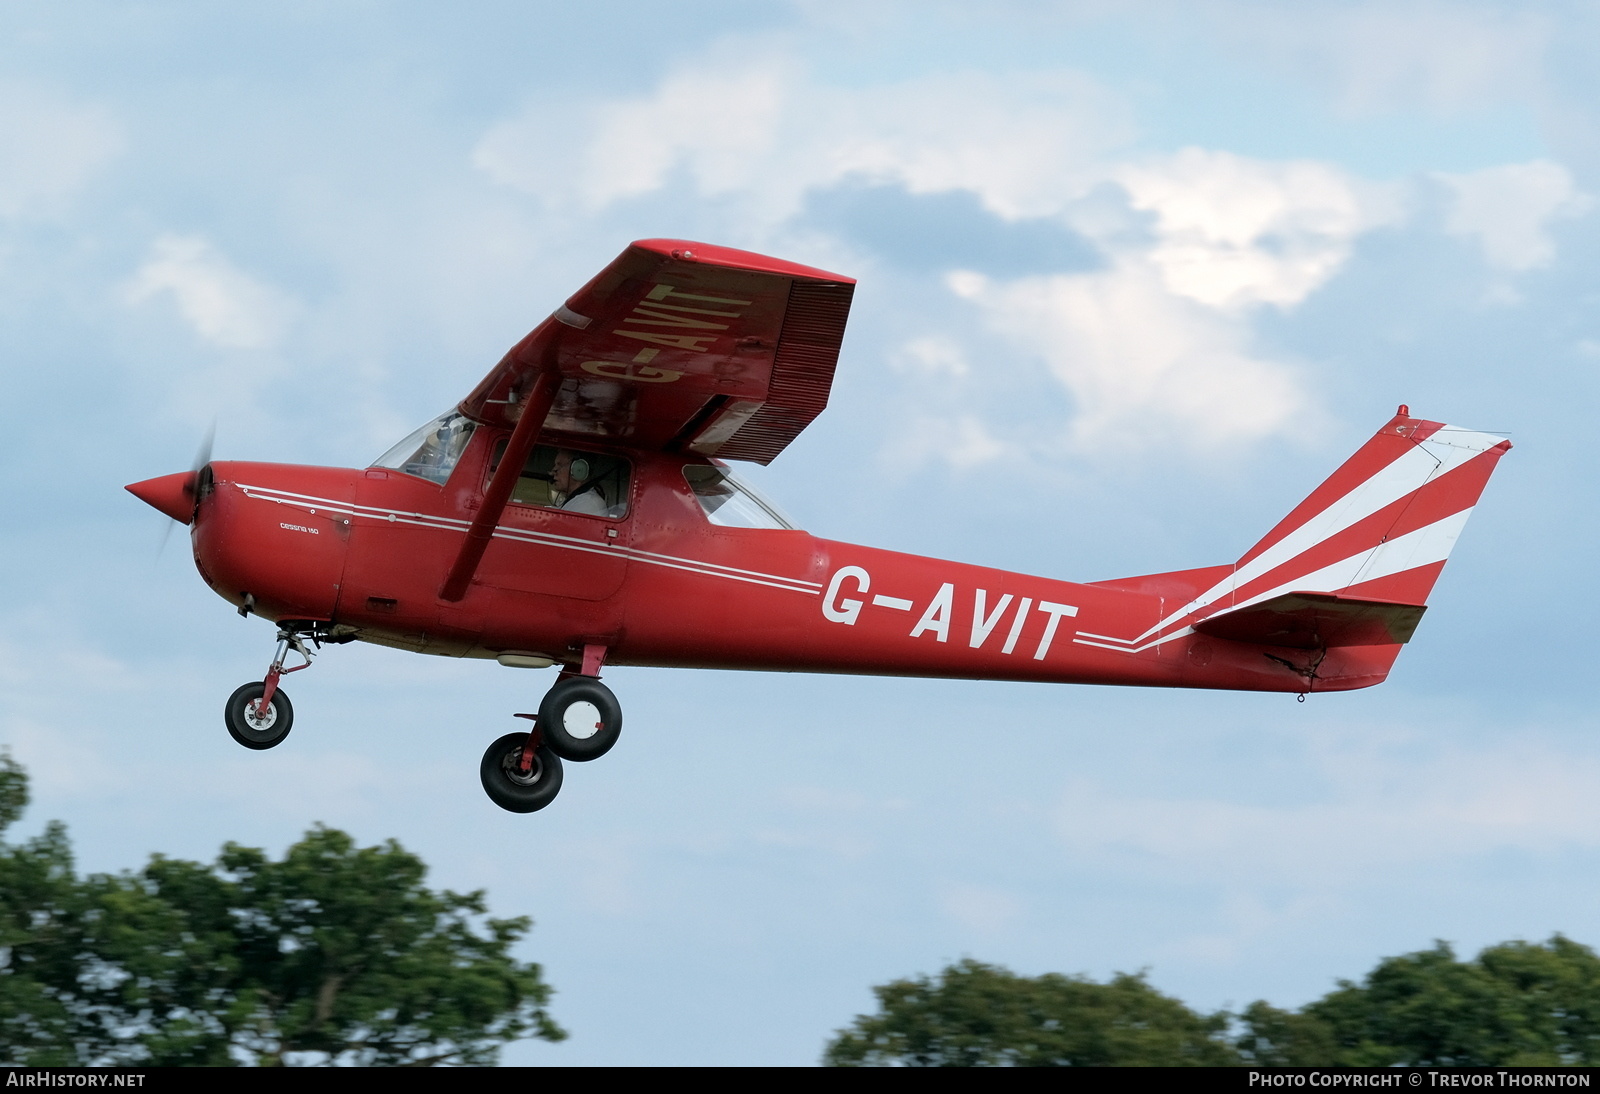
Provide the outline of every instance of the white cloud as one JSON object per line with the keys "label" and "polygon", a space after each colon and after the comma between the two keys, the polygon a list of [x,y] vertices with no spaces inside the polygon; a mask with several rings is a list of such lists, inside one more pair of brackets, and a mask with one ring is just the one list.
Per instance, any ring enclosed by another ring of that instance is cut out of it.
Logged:
{"label": "white cloud", "polygon": [[[787,105],[787,81],[778,69],[754,68],[736,72],[690,70],[667,78],[652,94],[632,99],[605,101],[574,109],[551,103],[532,104],[519,118],[493,126],[474,150],[473,163],[495,181],[560,203],[571,203],[594,209],[662,187],[676,169],[684,169],[703,193],[723,193],[749,186],[766,165]],[[575,135],[583,147],[571,148]]]}
{"label": "white cloud", "polygon": [[968,375],[971,371],[960,344],[953,339],[942,336],[926,336],[910,340],[890,357],[890,365],[898,371],[927,378],[957,379]]}
{"label": "white cloud", "polygon": [[1022,459],[1024,450],[1020,444],[997,437],[987,423],[974,413],[916,412],[905,421],[902,428],[894,432],[882,452],[883,459],[892,470],[904,474],[930,462],[940,462],[956,472],[968,471],[1004,460]]}
{"label": "white cloud", "polygon": [[1110,168],[1133,208],[1151,215],[1148,233],[1130,233],[1118,222],[1068,209],[1064,216],[1097,243],[1109,261],[1104,269],[1088,273],[1032,276],[1001,284],[972,271],[954,271],[946,281],[953,292],[977,305],[988,325],[1046,364],[1075,402],[1070,438],[1079,449],[1131,450],[1177,443],[1185,447],[1215,447],[1245,443],[1285,430],[1310,403],[1297,368],[1252,352],[1248,310],[1265,305],[1288,308],[1303,301],[1344,267],[1359,235],[1400,215],[1395,190],[1362,183],[1327,165],[1308,162],[1272,163],[1192,147],[1174,155]]}
{"label": "white cloud", "polygon": [[533,103],[518,117],[493,127],[474,150],[473,163],[493,180],[557,204],[596,209],[661,188],[680,176],[704,197],[738,196],[754,226],[769,226],[797,212],[807,192],[851,178],[902,185],[911,193],[971,190],[990,211],[1007,218],[1052,214],[1098,178],[1093,166],[1104,153],[1127,139],[1129,128],[1123,106],[1085,77],[1067,72],[1001,79],[982,73],[962,73],[865,88],[844,88],[813,82],[780,55],[728,65],[697,65],[670,75],[649,95],[573,108],[550,102]]}
{"label": "white cloud", "polygon": [[258,349],[272,346],[283,335],[296,309],[293,301],[283,293],[241,271],[203,237],[166,235],[155,240],[148,258],[124,289],[127,301],[138,304],[164,293],[170,293],[182,317],[201,338],[223,348]]}
{"label": "white cloud", "polygon": [[1548,228],[1552,220],[1580,215],[1592,206],[1592,199],[1579,192],[1570,172],[1556,163],[1544,161],[1503,165],[1463,174],[1437,176],[1454,192],[1454,202],[1447,215],[1446,229],[1453,234],[1475,237],[1491,264],[1514,273],[1549,264],[1555,255],[1555,245]]}
{"label": "white cloud", "polygon": [[974,373],[959,342],[945,335],[929,335],[908,340],[889,355],[890,368],[912,381],[905,396],[913,409],[884,445],[881,457],[891,469],[904,474],[931,462],[941,463],[955,472],[969,471],[1005,459],[1019,459],[1023,449],[1013,440],[1001,440],[981,417],[964,409],[963,400],[971,395],[968,384]]}
{"label": "white cloud", "polygon": [[950,275],[950,289],[981,308],[987,324],[1042,360],[1073,397],[1076,412],[1069,437],[1077,448],[1123,452],[1178,442],[1205,447],[1254,440],[1282,429],[1307,402],[1292,368],[1256,357],[1247,352],[1248,330],[1239,320],[1169,292],[1156,265],[1131,256],[1096,274],[1028,277],[1001,284],[969,271]]}
{"label": "white cloud", "polygon": [[1346,261],[1357,235],[1396,216],[1399,209],[1388,190],[1361,185],[1331,166],[1313,162],[1272,163],[1191,147],[1165,159],[1122,168],[1115,173],[1134,207],[1154,214],[1157,242],[1148,254],[1169,291],[1217,308],[1232,309],[1256,304],[1295,305],[1326,282]]}
{"label": "white cloud", "polygon": [[94,172],[120,151],[124,142],[118,126],[101,110],[62,102],[31,87],[12,85],[0,87],[0,218],[49,213],[70,198]]}

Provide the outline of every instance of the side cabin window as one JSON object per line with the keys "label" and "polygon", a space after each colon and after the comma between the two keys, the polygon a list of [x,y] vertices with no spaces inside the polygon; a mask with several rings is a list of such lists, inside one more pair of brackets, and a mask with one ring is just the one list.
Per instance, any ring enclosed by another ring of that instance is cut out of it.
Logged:
{"label": "side cabin window", "polygon": [[711,523],[724,527],[792,530],[796,527],[776,505],[736,478],[726,467],[714,464],[688,464],[682,470],[691,488],[697,501]]}
{"label": "side cabin window", "polygon": [[[561,447],[540,445],[533,448],[512,491],[511,502],[619,520],[627,514],[630,482],[630,464],[622,457]],[[503,438],[495,446],[489,466],[490,476],[498,466],[510,438]]]}
{"label": "side cabin window", "polygon": [[414,432],[381,456],[372,466],[387,468],[423,478],[440,485],[447,481],[472,436],[475,423],[453,410],[443,415]]}

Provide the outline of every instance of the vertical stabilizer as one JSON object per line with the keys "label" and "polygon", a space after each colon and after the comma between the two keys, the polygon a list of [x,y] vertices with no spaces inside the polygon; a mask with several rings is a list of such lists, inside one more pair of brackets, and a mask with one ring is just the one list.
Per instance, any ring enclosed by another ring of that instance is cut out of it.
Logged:
{"label": "vertical stabilizer", "polygon": [[1398,414],[1236,563],[1223,594],[1228,608],[1240,608],[1291,591],[1335,593],[1348,597],[1423,605],[1501,455],[1512,446],[1500,436],[1410,417],[1404,406]]}
{"label": "vertical stabilizer", "polygon": [[1201,630],[1216,636],[1274,644],[1322,647],[1395,644],[1406,641],[1447,558],[1499,459],[1512,446],[1500,436],[1413,418],[1403,405],[1398,414],[1232,566],[1197,572],[1209,579],[1131,644],[1143,649]]}

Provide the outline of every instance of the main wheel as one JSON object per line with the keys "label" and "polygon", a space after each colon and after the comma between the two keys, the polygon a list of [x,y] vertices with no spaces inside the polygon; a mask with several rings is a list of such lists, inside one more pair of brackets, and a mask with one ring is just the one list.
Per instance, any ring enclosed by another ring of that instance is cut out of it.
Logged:
{"label": "main wheel", "polygon": [[240,745],[255,750],[270,749],[282,742],[290,732],[293,722],[293,707],[286,693],[280,689],[276,690],[266,711],[257,711],[256,705],[265,692],[265,685],[259,681],[242,685],[230,697],[225,708],[225,721],[230,734]]}
{"label": "main wheel", "polygon": [[525,774],[520,769],[522,754],[529,737],[528,732],[514,732],[499,738],[485,752],[480,767],[480,777],[486,793],[500,807],[512,812],[529,813],[537,811],[550,804],[559,792],[564,778],[561,759],[544,744],[535,749],[531,769]]}
{"label": "main wheel", "polygon": [[548,692],[540,705],[537,725],[543,732],[545,741],[556,754],[569,761],[580,762],[597,759],[611,749],[619,737],[622,721],[620,705],[609,688],[593,677],[575,676],[559,682]]}

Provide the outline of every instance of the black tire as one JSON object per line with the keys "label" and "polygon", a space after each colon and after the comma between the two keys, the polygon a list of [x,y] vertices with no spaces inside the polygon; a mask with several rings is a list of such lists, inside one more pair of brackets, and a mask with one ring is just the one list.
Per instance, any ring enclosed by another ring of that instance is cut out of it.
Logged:
{"label": "black tire", "polygon": [[267,718],[258,720],[252,717],[249,705],[258,701],[266,691],[263,682],[252,682],[241,686],[230,696],[225,708],[225,721],[230,734],[236,742],[251,750],[265,750],[275,747],[287,737],[293,725],[293,707],[286,693],[281,688],[275,691]]}
{"label": "black tire", "polygon": [[622,719],[620,705],[610,689],[593,677],[575,676],[559,682],[550,690],[540,704],[537,724],[550,748],[563,759],[574,762],[583,762],[600,758],[614,746],[620,734]]}
{"label": "black tire", "polygon": [[546,807],[559,793],[564,778],[561,759],[544,744],[535,749],[532,772],[525,776],[519,770],[521,755],[530,734],[524,731],[508,734],[493,742],[485,753],[480,766],[480,775],[483,786],[490,799],[502,808],[515,813],[531,813]]}

